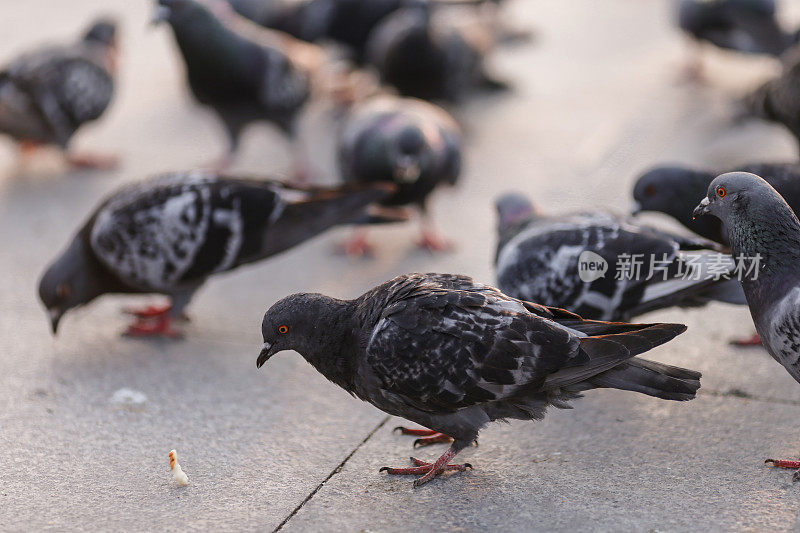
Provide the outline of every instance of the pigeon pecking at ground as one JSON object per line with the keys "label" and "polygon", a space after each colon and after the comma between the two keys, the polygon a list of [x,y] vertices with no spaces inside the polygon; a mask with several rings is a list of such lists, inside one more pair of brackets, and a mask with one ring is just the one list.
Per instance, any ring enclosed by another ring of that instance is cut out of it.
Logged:
{"label": "pigeon pecking at ground", "polygon": [[[749,258],[752,272],[741,280],[754,323],[765,347],[775,360],[784,366],[794,379],[800,382],[800,223],[791,208],[774,188],[761,178],[751,173],[734,172],[721,175],[714,179],[708,188],[707,193],[695,210],[696,215],[707,214],[720,218],[727,229],[734,254]],[[769,460],[774,466],[799,469],[800,461]],[[800,479],[800,470],[793,475],[795,480]]]}
{"label": "pigeon pecking at ground", "polygon": [[416,2],[385,17],[372,33],[366,49],[367,62],[375,68],[384,83],[394,86],[400,94],[429,100],[444,100],[457,103],[463,100],[470,91],[477,88],[495,90],[509,88],[506,83],[492,78],[485,70],[484,57],[494,47],[497,35],[493,35],[491,25],[485,24],[475,12],[464,16],[450,14],[449,9],[432,2]]}
{"label": "pigeon pecking at ground", "polygon": [[39,294],[51,319],[54,335],[61,317],[68,311],[106,293],[159,293],[171,297],[171,305],[163,308],[152,307],[132,312],[138,319],[127,331],[132,336],[180,336],[171,326],[172,319],[180,318],[195,292],[210,275],[275,255],[315,236],[335,225],[356,222],[389,222],[386,217],[371,216],[366,210],[368,206],[391,193],[394,187],[387,184],[349,185],[337,188],[298,188],[274,181],[258,181],[219,176],[209,172],[193,172],[166,174],[123,187],[102,203],[79,230],[67,248],[48,268],[40,281]]}
{"label": "pigeon pecking at ground", "polygon": [[741,165],[724,172],[717,172],[680,166],[660,166],[647,171],[638,178],[633,189],[634,205],[634,214],[645,211],[660,212],[670,216],[695,233],[707,239],[728,246],[729,242],[721,221],[717,218],[709,216],[693,217],[692,212],[697,198],[705,194],[709,185],[717,175],[734,171],[748,172],[761,176],[780,193],[793,209],[800,208],[800,163],[755,163]]}
{"label": "pigeon pecking at ground", "polygon": [[783,58],[784,66],[782,73],[776,77],[768,81],[746,96],[742,102],[745,112],[762,119],[778,123],[786,127],[795,138],[800,146],[800,47],[795,47],[786,53]]}
{"label": "pigeon pecking at ground", "polygon": [[443,274],[411,274],[398,276],[353,300],[340,300],[319,294],[295,294],[275,303],[265,314],[262,325],[264,344],[256,363],[259,368],[273,355],[284,350],[296,350],[325,377],[348,392],[390,414],[411,420],[454,440],[450,448],[432,464],[412,458],[413,468],[381,468],[391,474],[419,474],[415,487],[446,471],[462,471],[471,465],[448,463],[477,437],[480,429],[493,420],[542,419],[548,406],[569,409],[569,401],[594,388],[613,388],[638,392],[659,398],[679,401],[693,399],[700,384],[700,373],[634,357],[674,338],[686,329],[682,324],[628,324],[585,320],[567,311],[513,299],[466,276]]}
{"label": "pigeon pecking at ground", "polygon": [[519,299],[567,309],[589,319],[626,321],[645,312],[673,306],[688,307],[704,305],[710,301],[720,301],[742,305],[746,304],[738,280],[722,277],[733,273],[736,265],[729,255],[713,249],[714,244],[700,239],[688,238],[632,223],[612,214],[598,211],[558,216],[546,216],[538,212],[526,197],[512,193],[500,197],[496,202],[499,218],[499,239],[495,261],[497,286],[506,294]]}
{"label": "pigeon pecking at ground", "polygon": [[24,160],[42,145],[56,145],[65,152],[67,161],[71,166],[107,169],[114,167],[118,161],[112,156],[72,153],[67,151],[71,138],[81,126],[100,117],[110,104],[114,91],[114,78],[117,68],[117,44],[115,23],[108,19],[101,19],[94,22],[78,42],[70,45],[44,47],[22,55],[0,70],[0,130],[18,142],[20,154]]}
{"label": "pigeon pecking at ground", "polygon": [[[778,57],[797,41],[797,34],[785,31],[777,19],[777,8],[774,0],[681,0],[678,9],[678,25],[687,35],[697,43],[698,49],[704,43],[710,43],[720,48],[751,54],[763,54]],[[696,78],[702,75],[702,65],[699,49],[694,60],[688,67],[689,74]]]}
{"label": "pigeon pecking at ground", "polygon": [[239,16],[226,3],[218,1],[208,7],[194,0],[160,0],[155,20],[163,20],[169,23],[185,63],[189,86],[199,102],[212,108],[224,123],[228,136],[228,151],[211,166],[217,170],[227,168],[231,163],[244,128],[251,123],[264,120],[274,124],[293,140],[292,146],[295,153],[294,173],[298,181],[306,181],[308,172],[307,163],[296,138],[298,116],[316,89],[325,90],[330,79],[326,79],[325,52],[318,46],[298,40],[284,33],[262,28]]}
{"label": "pigeon pecking at ground", "polygon": [[[382,201],[382,205],[391,208],[414,204],[422,211],[422,237],[418,245],[431,251],[448,249],[450,245],[433,231],[427,215],[427,201],[430,194],[441,184],[454,185],[460,173],[462,144],[459,127],[445,110],[421,100],[384,95],[378,95],[355,104],[344,119],[339,137],[339,152],[340,172],[344,181],[361,183],[380,182],[394,183],[397,187],[396,192]],[[350,254],[367,254],[370,248],[364,230],[359,230],[344,248]]]}

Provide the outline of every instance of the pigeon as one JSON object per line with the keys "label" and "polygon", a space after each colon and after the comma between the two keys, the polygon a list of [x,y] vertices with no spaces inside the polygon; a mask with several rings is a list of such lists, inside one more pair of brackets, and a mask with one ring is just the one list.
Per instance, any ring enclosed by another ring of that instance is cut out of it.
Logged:
{"label": "pigeon", "polygon": [[713,242],[689,238],[635,224],[613,214],[597,211],[557,216],[546,216],[538,212],[525,196],[512,193],[500,197],[496,202],[499,218],[499,239],[495,261],[498,288],[511,297],[570,310],[588,319],[627,321],[645,312],[673,306],[686,307],[702,306],[711,300],[746,305],[738,280],[726,278],[736,267],[729,255],[713,249]]}
{"label": "pigeon", "polygon": [[440,100],[460,104],[473,89],[504,90],[508,88],[507,84],[490,76],[484,68],[484,57],[495,45],[495,37],[489,25],[483,25],[477,16],[465,18],[439,12],[435,3],[420,2],[397,10],[385,18],[372,32],[366,50],[367,62],[375,68],[383,82],[392,86],[402,95],[429,100]]}
{"label": "pigeon", "polygon": [[[705,238],[724,245],[729,245],[729,240],[719,219],[707,216],[694,219],[691,214],[697,198],[704,194],[712,180],[718,175],[724,173],[678,166],[664,166],[651,169],[639,177],[633,189],[633,195],[635,202],[634,213],[645,211],[661,212],[674,218],[688,229]],[[793,209],[800,208],[800,163],[751,163],[738,166],[727,171],[743,171],[761,176],[779,191]]]}
{"label": "pigeon", "polygon": [[306,0],[290,2],[283,0],[227,0],[239,14],[263,26],[283,31],[297,38],[310,42],[329,40],[343,45],[349,48],[356,63],[363,63],[366,44],[373,29],[387,16],[409,2],[409,0]]}
{"label": "pigeon", "polygon": [[[747,270],[741,281],[753,319],[764,346],[771,356],[786,369],[795,380],[800,381],[800,222],[792,209],[775,189],[763,179],[751,173],[735,172],[718,176],[709,185],[706,195],[695,209],[697,215],[707,214],[719,218],[728,230],[733,254],[746,260]],[[767,462],[779,467],[799,469],[800,462],[768,459]],[[794,473],[794,480],[800,479],[800,470]]]}
{"label": "pigeon", "polygon": [[679,5],[678,22],[680,29],[698,42],[708,42],[720,48],[751,54],[763,54],[777,57],[797,41],[797,35],[783,30],[776,17],[776,0],[682,0]]}
{"label": "pigeon", "polygon": [[794,47],[783,56],[784,66],[782,73],[773,79],[769,80],[747,95],[742,101],[744,112],[756,117],[781,124],[788,129],[798,142],[800,147],[800,47]]}
{"label": "pigeon", "polygon": [[389,222],[386,217],[372,217],[364,210],[372,203],[390,194],[394,187],[386,184],[348,185],[336,188],[298,188],[275,181],[260,181],[221,176],[206,170],[164,174],[120,188],[94,210],[67,247],[46,270],[39,283],[39,295],[49,314],[54,335],[61,317],[69,310],[88,303],[98,296],[109,293],[159,293],[171,297],[171,305],[163,308],[153,307],[131,312],[139,318],[126,332],[133,336],[180,336],[171,326],[171,319],[180,318],[192,297],[209,276],[278,254],[319,234],[334,225],[360,221]]}
{"label": "pigeon", "polygon": [[[394,183],[397,187],[396,192],[383,200],[382,205],[392,208],[414,204],[422,211],[422,238],[417,244],[430,251],[447,250],[451,245],[435,233],[427,216],[427,198],[440,185],[455,185],[461,169],[462,145],[460,130],[454,119],[443,109],[421,100],[385,95],[377,95],[357,103],[351,108],[342,122],[338,144],[340,174],[345,181],[361,183],[381,182]],[[355,254],[368,252],[370,248],[363,231],[358,231],[345,250]]]}
{"label": "pigeon", "polygon": [[357,397],[394,416],[400,416],[453,439],[451,447],[433,463],[413,459],[414,468],[381,468],[389,474],[421,475],[413,484],[419,487],[444,471],[464,471],[470,464],[449,464],[453,458],[477,438],[479,430],[493,420],[542,420],[547,407],[569,408],[569,401],[580,397],[583,391],[598,388],[617,388],[675,401],[692,400],[700,385],[700,373],[634,357],[674,338],[687,329],[681,324],[629,324],[586,320],[569,312],[515,299],[460,274],[403,274],[352,300],[339,300],[320,294],[293,294],[274,304],[264,315],[262,326],[264,344],[256,361],[259,368],[273,355],[284,350],[296,350],[326,378]]}
{"label": "pigeon", "polygon": [[[252,122],[264,120],[276,125],[285,135],[296,141],[298,116],[312,96],[314,84],[323,84],[325,54],[322,49],[312,44],[297,40],[286,34],[262,28],[235,14],[227,4],[215,4],[220,17],[210,8],[194,0],[160,0],[155,19],[169,23],[185,63],[189,86],[198,101],[214,110],[225,126],[228,136],[228,150],[218,161],[211,165],[214,170],[223,170],[231,164],[244,128]],[[295,173],[299,181],[305,180],[307,171],[306,165],[300,153],[295,153]],[[295,142],[292,147],[297,151],[299,145]]]}
{"label": "pigeon", "polygon": [[99,118],[112,102],[117,59],[116,23],[108,18],[94,21],[78,42],[67,45],[43,47],[24,54],[12,61],[0,71],[0,131],[18,142],[21,156],[26,159],[41,145],[55,145],[65,153],[67,162],[72,166],[108,169],[116,165],[116,157],[70,153],[68,149],[72,137],[81,126]]}

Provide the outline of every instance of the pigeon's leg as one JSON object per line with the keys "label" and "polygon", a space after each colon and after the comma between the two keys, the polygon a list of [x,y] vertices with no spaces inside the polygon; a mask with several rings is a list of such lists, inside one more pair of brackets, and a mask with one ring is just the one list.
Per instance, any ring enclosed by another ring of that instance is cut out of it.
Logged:
{"label": "pigeon's leg", "polygon": [[67,153],[65,156],[67,162],[72,168],[103,170],[113,170],[119,165],[119,157],[115,155],[107,154],[75,153]]}
{"label": "pigeon's leg", "polygon": [[398,468],[382,467],[379,471],[385,471],[391,475],[413,475],[424,474],[414,482],[414,486],[417,487],[429,481],[442,472],[451,471],[464,471],[468,468],[473,468],[469,463],[459,464],[448,464],[455,457],[463,447],[454,444],[433,463],[425,462],[412,457],[411,460],[415,466],[410,468]]}
{"label": "pigeon's leg", "polygon": [[122,311],[127,314],[132,315],[140,319],[156,318],[168,314],[172,308],[172,304],[156,305],[149,305],[139,308],[126,308]]}
{"label": "pigeon's leg", "polygon": [[43,146],[37,142],[24,140],[18,143],[18,148],[20,159],[24,162],[28,161],[37,151]]}
{"label": "pigeon's leg", "polygon": [[793,476],[793,482],[800,480],[800,461],[768,459],[764,463],[771,463],[774,467],[791,469],[795,469]]}
{"label": "pigeon's leg", "polygon": [[340,252],[346,255],[356,257],[369,257],[373,255],[374,251],[373,247],[367,237],[367,229],[363,228],[357,228],[354,231],[350,239],[339,245]]}
{"label": "pigeon's leg", "polygon": [[741,347],[754,346],[762,346],[762,342],[759,335],[755,332],[751,337],[742,339],[734,339],[730,341],[730,344]]}
{"label": "pigeon's leg", "polygon": [[128,327],[124,335],[131,337],[163,337],[177,339],[184,337],[182,333],[172,328],[171,324],[172,320],[168,313],[151,319],[139,319]]}
{"label": "pigeon's leg", "polygon": [[453,438],[437,431],[428,429],[415,429],[399,426],[394,429],[395,431],[399,430],[404,435],[412,435],[422,437],[415,440],[413,445],[414,447],[423,446],[440,443],[449,443],[453,441]]}

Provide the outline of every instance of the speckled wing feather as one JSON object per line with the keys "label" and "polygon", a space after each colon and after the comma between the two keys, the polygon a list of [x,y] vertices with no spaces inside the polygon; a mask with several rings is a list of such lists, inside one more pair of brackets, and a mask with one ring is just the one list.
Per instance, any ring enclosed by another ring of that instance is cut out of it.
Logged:
{"label": "speckled wing feather", "polygon": [[181,284],[201,280],[209,274],[235,267],[242,256],[252,255],[261,244],[261,235],[266,224],[278,217],[285,204],[278,184],[219,178],[211,174],[195,172],[169,174],[124,188],[106,201],[99,209],[91,222],[90,241],[92,249],[101,262],[125,282],[137,288],[167,290]]}
{"label": "speckled wing feather", "polygon": [[458,277],[436,278],[424,276],[390,289],[393,294],[372,334],[366,349],[368,365],[381,380],[386,391],[399,396],[410,405],[425,411],[437,410],[452,411],[466,406],[513,397],[515,393],[540,386],[549,374],[565,367],[588,362],[588,358],[580,353],[578,336],[550,321],[528,312],[522,303],[507,297],[492,288],[473,283],[467,278]]}

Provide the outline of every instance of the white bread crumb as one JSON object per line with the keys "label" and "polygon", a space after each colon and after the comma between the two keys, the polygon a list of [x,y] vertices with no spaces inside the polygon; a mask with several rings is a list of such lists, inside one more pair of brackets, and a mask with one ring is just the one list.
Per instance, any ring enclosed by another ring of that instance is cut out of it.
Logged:
{"label": "white bread crumb", "polygon": [[172,449],[169,453],[170,467],[173,472],[173,478],[177,484],[181,486],[185,486],[189,484],[189,480],[187,475],[183,471],[177,460],[177,451]]}

